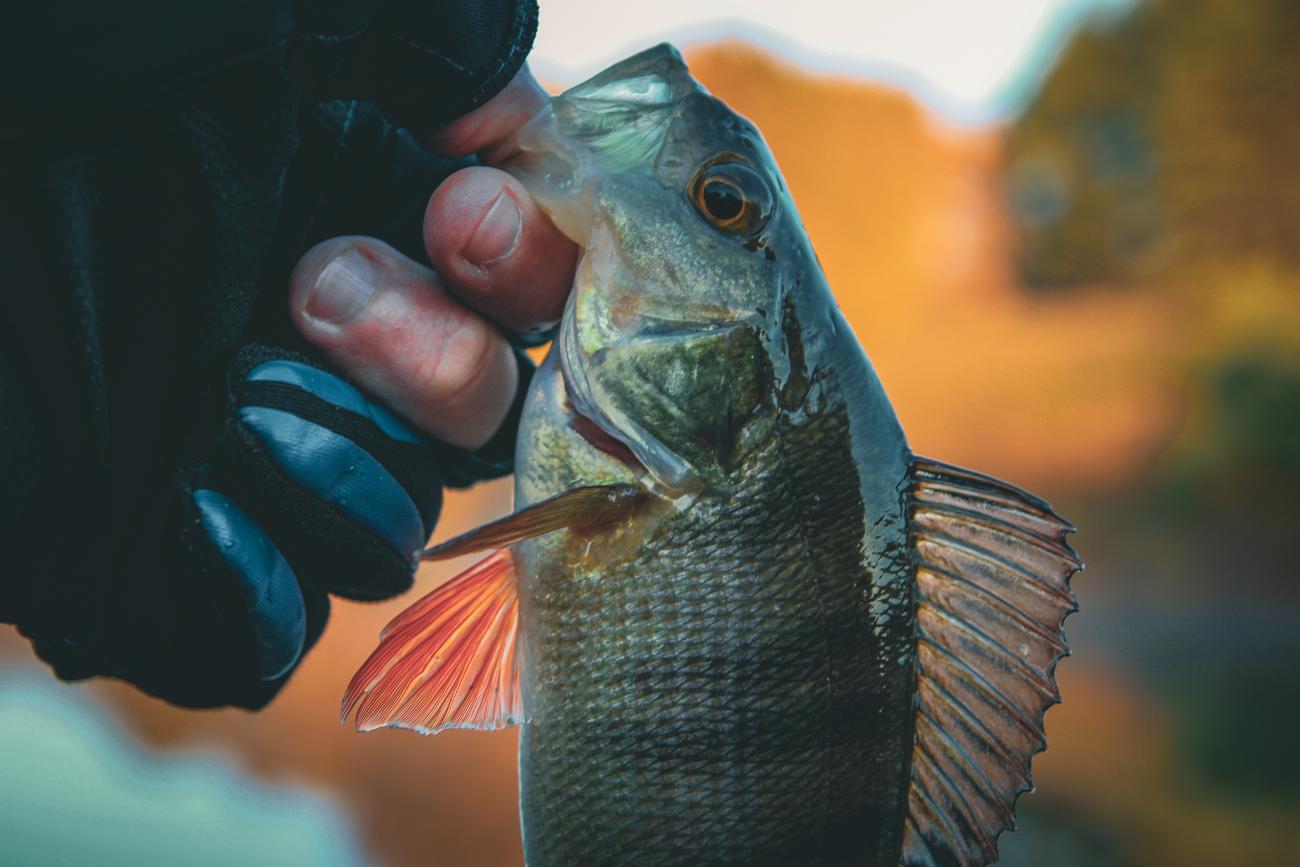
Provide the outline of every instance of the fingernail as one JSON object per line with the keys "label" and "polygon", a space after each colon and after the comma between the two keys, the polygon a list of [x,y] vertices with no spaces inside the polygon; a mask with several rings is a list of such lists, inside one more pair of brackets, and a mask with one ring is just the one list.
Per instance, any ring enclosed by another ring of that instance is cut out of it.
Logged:
{"label": "fingernail", "polygon": [[503,258],[513,251],[520,235],[522,223],[519,210],[511,196],[502,191],[491,206],[462,250],[462,254],[470,263],[480,267],[489,265]]}
{"label": "fingernail", "polygon": [[372,261],[357,249],[348,249],[327,263],[320,272],[306,301],[305,312],[312,318],[320,321],[341,324],[355,317],[365,306],[374,292],[379,271]]}

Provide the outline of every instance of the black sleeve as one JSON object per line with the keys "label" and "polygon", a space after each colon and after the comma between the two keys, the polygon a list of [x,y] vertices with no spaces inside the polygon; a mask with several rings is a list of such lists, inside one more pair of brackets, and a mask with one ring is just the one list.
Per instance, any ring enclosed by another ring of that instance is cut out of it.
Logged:
{"label": "black sleeve", "polygon": [[[5,267],[0,340],[0,620],[18,624],[63,677],[129,673],[149,627],[202,611],[206,568],[191,551],[190,517],[177,512],[178,485],[207,469],[230,411],[228,382],[240,349],[254,342],[296,346],[286,307],[288,270],[314,241],[343,232],[377,235],[413,255],[419,252],[419,220],[430,192],[457,165],[426,154],[402,128],[430,129],[487,100],[515,75],[531,43],[537,13],[534,2],[348,2],[344,0],[101,3],[57,1],[23,6],[0,36],[0,91],[7,97],[0,134],[0,258]],[[507,430],[487,457],[446,451],[447,478],[465,481],[509,471]],[[188,684],[149,683],[147,689],[194,704],[261,703]]]}
{"label": "black sleeve", "polygon": [[397,124],[422,131],[462,115],[499,91],[522,65],[536,33],[536,0],[186,0],[134,0],[102,3],[89,0],[47,0],[7,8],[5,26],[0,28],[0,89],[5,105],[0,141],[20,141],[71,133],[85,136],[96,121],[110,121],[116,113],[153,100],[185,99],[185,90],[195,77],[211,76],[258,54],[275,54],[289,63],[310,102],[344,99],[374,102]]}
{"label": "black sleeve", "polygon": [[371,99],[393,123],[417,131],[432,129],[471,110],[499,91],[517,72],[533,42],[538,18],[535,0],[430,0],[388,3],[371,13],[367,3],[328,1],[309,4],[300,17],[301,67],[312,71],[312,87],[319,99]]}

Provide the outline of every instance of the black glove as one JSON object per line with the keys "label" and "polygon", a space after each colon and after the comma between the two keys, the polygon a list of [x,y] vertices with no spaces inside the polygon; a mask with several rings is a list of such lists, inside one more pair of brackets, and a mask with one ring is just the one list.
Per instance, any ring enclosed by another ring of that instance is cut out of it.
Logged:
{"label": "black glove", "polygon": [[9,107],[0,134],[0,261],[6,265],[0,347],[0,619],[15,623],[63,678],[115,675],[180,704],[259,706],[269,700],[325,625],[328,592],[378,600],[410,587],[413,554],[432,529],[445,485],[508,473],[516,409],[495,439],[476,454],[421,440],[398,420],[319,366],[289,324],[285,301],[290,268],[310,245],[337,234],[371,234],[416,257],[424,204],[437,183],[462,164],[430,156],[404,128],[426,133],[493,96],[522,65],[537,19],[532,1],[372,3],[165,4],[158,0],[123,9],[118,4],[64,3],[24,9],[6,31],[12,38],[0,62]]}

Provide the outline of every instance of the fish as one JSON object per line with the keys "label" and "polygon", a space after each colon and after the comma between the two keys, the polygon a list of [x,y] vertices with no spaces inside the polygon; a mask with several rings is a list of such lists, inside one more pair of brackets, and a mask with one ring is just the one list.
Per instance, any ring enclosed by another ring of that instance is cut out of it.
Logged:
{"label": "fish", "polygon": [[1016,798],[1031,788],[1031,758],[1046,747],[1043,713],[1060,699],[1054,668],[1068,650],[1061,624],[1078,606],[1069,578],[1083,565],[1066,538],[1075,529],[1043,500],[1008,483],[912,453],[878,375],[837,306],[775,160],[756,127],[696,83],[676,49],[663,44],[630,57],[556,97],[521,129],[509,170],[583,252],[557,335],[529,387],[519,429],[513,514],[422,552],[426,560],[491,552],[394,618],[346,690],[341,713],[363,731],[395,726],[425,732],[519,726],[520,821],[527,864],[982,865],[996,861],[998,835],[1013,827]]}

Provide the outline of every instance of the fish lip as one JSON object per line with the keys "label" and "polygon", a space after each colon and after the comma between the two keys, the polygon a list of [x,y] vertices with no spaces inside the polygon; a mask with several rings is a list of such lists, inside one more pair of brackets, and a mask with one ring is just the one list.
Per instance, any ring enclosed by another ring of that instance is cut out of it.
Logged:
{"label": "fish lip", "polygon": [[622,440],[615,438],[598,425],[588,416],[582,414],[575,409],[571,401],[566,399],[565,407],[570,416],[569,426],[593,448],[623,463],[638,476],[644,476],[649,472],[632,451]]}
{"label": "fish lip", "polygon": [[[593,392],[577,342],[576,309],[577,289],[569,295],[556,339],[561,375],[570,409],[573,415],[623,446],[659,490],[672,499],[697,491],[704,483],[689,465],[631,419],[626,419],[627,430],[620,427],[600,405]],[[594,431],[581,429],[585,426],[581,421],[574,429],[594,447],[617,458],[624,459],[616,447],[613,453]]]}

